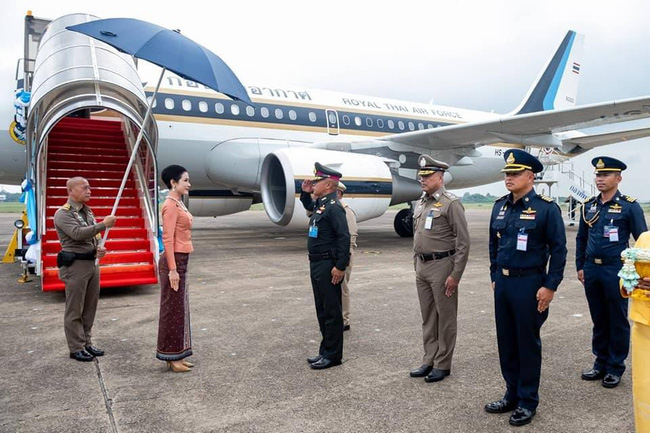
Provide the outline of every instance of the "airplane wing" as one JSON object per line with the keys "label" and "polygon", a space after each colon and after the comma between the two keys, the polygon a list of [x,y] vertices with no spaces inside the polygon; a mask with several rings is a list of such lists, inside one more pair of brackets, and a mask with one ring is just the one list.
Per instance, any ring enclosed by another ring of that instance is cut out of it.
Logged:
{"label": "airplane wing", "polygon": [[381,137],[375,140],[385,141],[434,150],[452,150],[500,142],[548,147],[559,147],[563,144],[561,140],[551,135],[553,133],[598,126],[641,119],[650,117],[650,96],[641,97],[546,111],[501,117],[488,121],[467,123]]}
{"label": "airplane wing", "polygon": [[578,136],[562,140],[563,144],[578,146],[583,149],[588,150],[605,145],[634,140],[650,136],[650,128],[640,128],[631,130],[619,131],[607,133]]}

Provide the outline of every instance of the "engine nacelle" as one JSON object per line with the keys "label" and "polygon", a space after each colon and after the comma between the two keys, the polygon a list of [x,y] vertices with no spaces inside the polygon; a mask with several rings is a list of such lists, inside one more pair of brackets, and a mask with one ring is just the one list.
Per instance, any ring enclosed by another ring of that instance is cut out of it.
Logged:
{"label": "engine nacelle", "polygon": [[[313,177],[314,162],[319,162],[342,173],[342,180],[347,188],[344,198],[345,202],[355,211],[358,222],[381,216],[387,210],[396,191],[394,190],[395,182],[388,166],[382,159],[371,155],[308,148],[279,149],[268,154],[262,163],[261,184],[262,198],[266,212],[271,221],[279,225],[299,224],[304,225],[307,220],[306,212],[299,199],[303,180]],[[414,181],[409,182],[403,178],[398,183],[410,190],[412,194],[403,194],[404,187],[400,189],[400,196],[417,198],[421,193],[419,186],[413,188]]]}
{"label": "engine nacelle", "polygon": [[217,196],[208,191],[197,191],[192,191],[188,204],[188,208],[191,214],[195,216],[222,216],[236,213],[248,210],[253,202],[254,197],[251,195],[244,195],[222,194]]}

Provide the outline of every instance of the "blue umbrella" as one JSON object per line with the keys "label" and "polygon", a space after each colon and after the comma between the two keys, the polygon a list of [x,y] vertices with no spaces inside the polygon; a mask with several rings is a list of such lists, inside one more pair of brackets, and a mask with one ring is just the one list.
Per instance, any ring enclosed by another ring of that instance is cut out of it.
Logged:
{"label": "blue umbrella", "polygon": [[148,22],[129,18],[112,18],[93,21],[66,27],[69,30],[81,33],[111,45],[120,51],[155,64],[184,78],[203,84],[216,91],[251,105],[253,105],[244,87],[236,76],[223,60],[206,48],[181,34],[176,30],[170,30]]}
{"label": "blue umbrella", "polygon": [[[67,27],[67,30],[78,32],[106,43],[123,52],[155,64],[163,68],[143,121],[111,213],[115,214],[129,174],[133,164],[147,123],[150,117],[153,103],[160,87],[165,71],[169,70],[182,77],[202,84],[218,92],[251,105],[253,105],[244,87],[226,63],[208,49],[182,35],[176,30],[169,30],[154,24],[136,19],[124,18],[114,18],[92,21]],[[110,230],[106,229],[101,244],[103,246]]]}

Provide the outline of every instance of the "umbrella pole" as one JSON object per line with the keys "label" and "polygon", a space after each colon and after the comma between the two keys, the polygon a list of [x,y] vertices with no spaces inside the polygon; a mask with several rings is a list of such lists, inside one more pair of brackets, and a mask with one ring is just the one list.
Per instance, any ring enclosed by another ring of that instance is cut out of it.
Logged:
{"label": "umbrella pole", "polygon": [[[114,204],[110,215],[115,215],[119,202],[132,167],[141,142],[143,137],[144,132],[149,120],[155,99],[159,90],[163,77],[167,69],[163,67],[158,82],[144,117],[142,126],[140,130],[137,138],[128,164],[126,169]],[[99,247],[103,247],[106,241],[110,228],[107,227],[99,244]],[[96,259],[95,263],[97,264],[100,259]]]}

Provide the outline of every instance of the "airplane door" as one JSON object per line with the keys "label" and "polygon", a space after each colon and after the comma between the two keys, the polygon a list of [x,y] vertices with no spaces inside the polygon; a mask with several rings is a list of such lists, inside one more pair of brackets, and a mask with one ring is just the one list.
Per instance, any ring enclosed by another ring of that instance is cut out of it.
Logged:
{"label": "airplane door", "polygon": [[338,114],[336,110],[325,109],[327,121],[327,130],[330,135],[339,135],[339,123]]}

